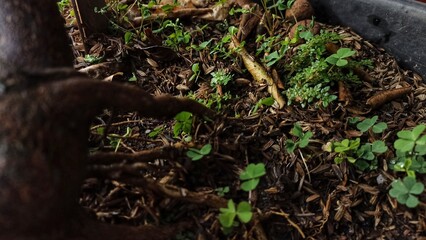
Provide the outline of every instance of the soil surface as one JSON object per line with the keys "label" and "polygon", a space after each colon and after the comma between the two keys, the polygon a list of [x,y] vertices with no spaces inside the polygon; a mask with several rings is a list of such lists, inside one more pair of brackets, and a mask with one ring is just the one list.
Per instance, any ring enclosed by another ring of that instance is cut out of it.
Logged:
{"label": "soil surface", "polygon": [[[348,88],[353,98],[348,102],[333,101],[327,107],[305,106],[296,103],[282,107],[260,105],[256,112],[253,107],[262,99],[270,96],[266,85],[257,83],[238,57],[222,58],[210,53],[209,48],[199,50],[189,47],[210,40],[216,45],[230,26],[239,26],[242,14],[227,16],[226,21],[214,21],[186,18],[180,20],[185,30],[191,32],[191,42],[176,49],[152,43],[156,40],[161,44],[168,35],[164,32],[152,33],[149,39],[135,38],[126,44],[123,37],[126,29],[142,31],[142,27],[131,28],[128,24],[122,24],[110,33],[98,34],[88,38],[89,55],[103,57],[99,62],[90,64],[86,61],[79,32],[69,11],[64,11],[69,33],[73,41],[76,69],[104,81],[114,81],[135,85],[155,95],[167,93],[176,96],[187,96],[204,101],[216,93],[221,100],[210,107],[221,114],[214,120],[193,118],[191,137],[174,135],[175,120],[142,119],[135,113],[122,112],[118,109],[108,109],[93,121],[89,140],[93,164],[89,167],[92,173],[82,186],[81,205],[95,213],[100,220],[116,224],[139,225],[148,223],[158,225],[190,221],[190,226],[177,235],[177,239],[424,239],[426,228],[425,193],[419,195],[420,205],[416,208],[407,208],[388,195],[392,180],[405,177],[405,173],[391,171],[389,164],[395,156],[393,145],[398,131],[411,128],[426,121],[426,86],[419,75],[399,67],[394,58],[345,27],[321,25],[322,29],[338,33],[342,38],[337,45],[357,50],[356,59],[371,59],[374,67],[366,70],[371,79]],[[346,160],[337,165],[334,160],[336,154],[323,150],[327,142],[353,138],[360,137],[364,142],[381,139],[390,149],[377,157],[377,168],[361,171]],[[245,200],[251,203],[255,212],[251,223],[237,225],[229,235],[223,234],[218,218],[219,210],[230,199],[237,203]],[[240,189],[239,173],[250,163],[265,163],[266,175],[261,177],[259,186],[248,194]],[[365,101],[382,90],[410,86],[413,90],[372,110]],[[378,121],[387,123],[388,128],[381,134],[362,133],[348,120],[353,117],[368,118],[378,115]],[[296,122],[305,132],[310,131],[314,134],[306,148],[297,148],[293,153],[286,152],[286,140],[297,140],[290,132]],[[211,85],[211,73],[222,68],[233,75],[231,82],[219,90]],[[211,153],[198,161],[192,161],[186,154],[189,147],[200,148],[208,143],[213,146]],[[257,47],[256,34],[252,33],[245,39],[247,51],[254,57]],[[285,34],[293,24],[277,18],[274,32]],[[196,80],[190,80],[193,63],[199,63],[201,73]],[[230,187],[223,197],[218,197],[218,188]],[[145,24],[143,29],[158,29],[158,23]],[[416,178],[426,184],[425,175],[418,174]],[[285,76],[283,68],[276,67],[278,74]],[[109,159],[111,165],[99,165],[96,161],[104,163]],[[331,88],[332,93],[337,94],[337,89]]]}

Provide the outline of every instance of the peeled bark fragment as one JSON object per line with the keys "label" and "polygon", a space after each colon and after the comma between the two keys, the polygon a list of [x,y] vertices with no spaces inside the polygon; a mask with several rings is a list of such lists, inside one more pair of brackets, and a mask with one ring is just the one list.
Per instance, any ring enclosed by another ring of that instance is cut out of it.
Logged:
{"label": "peeled bark fragment", "polygon": [[401,97],[411,92],[413,88],[409,87],[401,87],[403,88],[399,88],[381,91],[377,93],[366,101],[366,104],[371,106],[373,109],[379,107],[384,104],[393,100]]}
{"label": "peeled bark fragment", "polygon": [[232,39],[232,43],[230,44],[230,48],[236,51],[242,58],[245,66],[250,73],[257,82],[262,83],[266,83],[268,86],[268,91],[279,105],[279,109],[282,109],[285,105],[285,101],[279,92],[278,88],[273,79],[267,72],[265,68],[260,64],[246,51],[244,47],[240,45],[239,41],[234,37]]}

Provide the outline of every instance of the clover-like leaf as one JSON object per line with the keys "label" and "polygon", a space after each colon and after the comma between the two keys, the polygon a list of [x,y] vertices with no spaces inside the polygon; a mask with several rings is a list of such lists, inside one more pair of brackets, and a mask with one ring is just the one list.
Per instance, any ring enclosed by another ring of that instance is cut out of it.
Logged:
{"label": "clover-like leaf", "polygon": [[411,176],[406,176],[402,181],[399,179],[394,181],[391,185],[392,187],[389,193],[392,197],[396,198],[399,203],[406,204],[408,208],[409,207],[412,208],[417,206],[419,202],[417,197],[413,195],[416,195],[421,194],[424,190],[424,184],[416,181],[415,177]]}
{"label": "clover-like leaf", "polygon": [[237,214],[235,206],[235,204],[232,199],[228,201],[228,207],[226,208],[220,208],[219,221],[220,222],[222,226],[227,228],[232,227],[234,220]]}
{"label": "clover-like leaf", "polygon": [[388,148],[384,142],[379,140],[372,142],[372,149],[371,147],[372,152],[377,153],[383,153],[387,151],[388,149]]}
{"label": "clover-like leaf", "polygon": [[301,126],[299,124],[295,124],[293,128],[292,128],[290,132],[291,134],[300,138],[303,136],[303,132]]}
{"label": "clover-like leaf", "polygon": [[416,144],[419,145],[426,145],[426,135],[421,136],[417,141],[416,139]]}
{"label": "clover-like leaf", "polygon": [[395,198],[399,196],[400,195],[407,194],[409,190],[406,187],[403,182],[399,179],[396,180],[391,183],[392,188],[389,192],[390,195]]}
{"label": "clover-like leaf", "polygon": [[336,55],[337,55],[341,58],[346,58],[352,56],[357,52],[355,51],[354,51],[349,48],[341,48],[337,51]]}
{"label": "clover-like leaf", "polygon": [[356,161],[355,165],[362,171],[363,171],[369,167],[370,165],[369,163],[363,160],[359,160],[357,161]]}
{"label": "clover-like leaf", "polygon": [[260,181],[260,179],[258,178],[254,178],[256,179],[252,179],[242,182],[241,187],[242,190],[247,191],[247,192],[255,189]]}
{"label": "clover-like leaf", "polygon": [[252,212],[252,208],[250,204],[248,202],[244,201],[242,202],[240,202],[237,207],[237,215],[239,219],[242,223],[248,223],[252,218],[253,213]]}
{"label": "clover-like leaf", "polygon": [[207,144],[205,145],[200,149],[200,153],[204,155],[206,155],[210,154],[210,153],[212,149],[212,145],[211,144]]}
{"label": "clover-like leaf", "polygon": [[412,185],[409,191],[409,193],[413,194],[417,194],[417,195],[421,194],[424,190],[424,185],[422,183],[418,182],[417,182],[413,185]]}
{"label": "clover-like leaf", "polygon": [[419,203],[419,202],[418,198],[410,194],[409,194],[405,201],[405,203],[407,207],[412,208],[416,207]]}
{"label": "clover-like leaf", "polygon": [[309,143],[310,138],[314,135],[313,134],[311,131],[309,131],[304,134],[303,135],[299,142],[299,147],[302,148],[306,147]]}
{"label": "clover-like leaf", "polygon": [[387,125],[385,122],[380,122],[376,124],[372,127],[372,131],[375,133],[381,133],[386,129],[387,129],[388,126]]}
{"label": "clover-like leaf", "polygon": [[400,138],[401,139],[397,139],[394,143],[394,148],[401,152],[411,152],[413,149],[415,145],[415,142],[413,140],[409,140]]}
{"label": "clover-like leaf", "polygon": [[252,163],[248,165],[243,173],[241,173],[240,178],[242,180],[247,180],[249,179],[258,178],[266,174],[265,164],[261,163],[256,164]]}
{"label": "clover-like leaf", "polygon": [[413,138],[411,139],[416,140],[417,140],[422,133],[423,133],[426,128],[426,125],[421,124],[417,126],[412,130],[412,136]]}
{"label": "clover-like leaf", "polygon": [[193,161],[196,161],[202,159],[204,155],[201,154],[195,151],[199,151],[196,149],[189,149],[191,150],[187,151],[186,155]]}
{"label": "clover-like leaf", "polygon": [[294,152],[294,151],[298,145],[299,144],[297,144],[293,141],[289,139],[288,140],[287,138],[285,147],[288,153],[290,153]]}
{"label": "clover-like leaf", "polygon": [[342,67],[347,65],[348,63],[349,62],[345,59],[338,59],[336,63],[336,66]]}
{"label": "clover-like leaf", "polygon": [[357,124],[357,128],[362,132],[365,132],[369,130],[367,129],[370,129],[376,122],[378,118],[378,116],[375,116],[371,118],[366,118],[366,119],[362,121]]}
{"label": "clover-like leaf", "polygon": [[337,56],[337,55],[334,54],[326,58],[326,61],[331,64],[333,65],[337,65],[336,64],[339,59]]}

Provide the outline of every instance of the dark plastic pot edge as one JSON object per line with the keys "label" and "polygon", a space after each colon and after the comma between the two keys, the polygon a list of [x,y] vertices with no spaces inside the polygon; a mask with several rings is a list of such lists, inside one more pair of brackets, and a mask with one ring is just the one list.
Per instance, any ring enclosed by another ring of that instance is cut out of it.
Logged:
{"label": "dark plastic pot edge", "polygon": [[315,10],[318,21],[335,24],[351,27],[356,32],[364,38],[382,47],[395,56],[400,64],[420,74],[426,80],[426,4],[419,1],[409,0],[311,0],[310,1]]}

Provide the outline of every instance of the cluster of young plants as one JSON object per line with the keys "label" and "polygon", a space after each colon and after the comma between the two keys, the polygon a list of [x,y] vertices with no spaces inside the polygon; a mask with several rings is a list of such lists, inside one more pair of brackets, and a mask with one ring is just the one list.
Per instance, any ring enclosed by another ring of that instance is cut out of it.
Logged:
{"label": "cluster of young plants", "polygon": [[409,207],[416,207],[419,202],[417,195],[421,194],[424,189],[424,183],[416,181],[416,174],[422,174],[426,173],[426,163],[425,159],[426,151],[426,137],[425,133],[426,125],[421,124],[410,130],[403,130],[398,132],[397,135],[398,139],[394,143],[394,147],[396,151],[396,156],[390,163],[391,168],[395,171],[405,172],[408,175],[402,180],[398,179],[393,182],[391,186],[392,187],[389,193],[392,197],[396,198],[400,203],[405,204]]}
{"label": "cluster of young plants", "polygon": [[[234,26],[230,26],[224,31],[228,31],[227,32],[218,42],[214,43],[214,47],[211,49],[210,54],[215,55],[222,59],[227,59],[229,58],[234,59],[234,53],[230,50],[229,50],[228,46],[231,41],[233,35],[234,35],[238,32],[238,28]],[[244,45],[244,41],[240,44]]]}
{"label": "cluster of young plants", "polygon": [[270,67],[272,66],[284,58],[291,45],[296,43],[299,37],[297,36],[291,40],[287,37],[284,38],[279,34],[275,36],[266,37],[263,33],[263,35],[257,35],[256,42],[261,45],[257,48],[256,55],[264,54],[263,55],[262,61],[266,66]]}
{"label": "cluster of young plants", "polygon": [[[378,161],[377,156],[381,154],[386,152],[388,148],[384,142],[380,140],[376,140],[372,142],[368,142],[361,144],[361,138],[357,138],[355,139],[344,139],[341,141],[336,141],[332,142],[326,146],[325,150],[336,154],[334,160],[336,164],[339,164],[346,160],[350,163],[355,165],[359,170],[363,171],[368,169],[373,170],[378,167]],[[375,117],[365,119],[361,121],[357,118],[351,120],[352,123],[357,123],[356,128],[362,133],[364,133],[371,130],[372,133],[377,134],[381,133],[387,129],[387,124],[383,122],[377,122],[378,118],[377,116],[373,116]]]}
{"label": "cluster of young plants", "polygon": [[154,31],[152,32],[157,33],[162,33],[169,32],[169,35],[168,33],[164,42],[165,46],[167,46],[175,50],[178,50],[180,46],[185,46],[189,44],[191,40],[191,34],[190,32],[185,30],[183,25],[180,22],[178,17],[175,21],[169,20],[164,21],[161,25],[161,27]]}
{"label": "cluster of young plants", "polygon": [[[393,143],[396,157],[390,161],[390,168],[396,171],[404,172],[408,175],[401,179],[397,179],[392,182],[389,195],[395,198],[398,202],[411,208],[416,207],[419,203],[417,195],[421,194],[424,190],[424,184],[416,179],[416,174],[422,174],[426,173],[426,164],[425,160],[426,150],[426,135],[425,133],[426,125],[421,124],[410,130],[402,130],[397,133],[398,139]],[[345,139],[328,143],[324,148],[325,150],[336,154],[334,161],[338,164],[346,160],[362,171],[376,169],[378,166],[377,156],[388,151],[385,141],[377,140],[370,142],[362,143],[360,138],[355,139]],[[387,124],[383,122],[377,122],[379,117],[375,116],[371,118],[367,118],[361,121],[357,118],[350,119],[350,123],[356,124],[356,128],[362,133],[377,134],[381,133],[387,129]]]}
{"label": "cluster of young plants", "polygon": [[182,136],[185,138],[190,138],[191,131],[192,129],[193,117],[192,113],[183,111],[183,112],[178,113],[174,118],[176,122],[175,123],[173,127],[173,133],[175,138],[179,138],[177,137]]}
{"label": "cluster of young plants", "polygon": [[[253,215],[252,208],[251,204],[246,201],[241,201],[236,205],[234,201],[231,198],[228,202],[227,208],[220,208],[220,213],[218,218],[220,223],[222,227],[223,232],[226,234],[231,232],[233,228],[239,226],[240,223],[247,223],[251,221]],[[265,165],[262,163],[255,164],[251,162],[246,168],[240,175],[241,185],[241,189],[244,191],[249,192],[255,189],[258,185],[261,177],[265,175],[266,173]]]}
{"label": "cluster of young plants", "polygon": [[296,102],[300,103],[303,107],[309,104],[315,104],[315,106],[320,106],[327,107],[329,103],[337,99],[337,96],[331,93],[331,88],[339,81],[344,81],[348,83],[355,83],[359,82],[358,76],[353,73],[352,69],[356,67],[367,67],[372,64],[368,61],[357,61],[350,59],[356,52],[348,48],[341,48],[334,54],[329,54],[326,48],[326,44],[335,42],[341,38],[338,34],[326,31],[321,31],[319,35],[314,35],[307,29],[300,27],[297,32],[298,36],[306,42],[295,48],[296,53],[291,57],[291,61],[284,65],[287,73],[286,79],[289,79],[286,83],[287,88],[285,92],[288,99],[288,104],[292,104]]}
{"label": "cluster of young plants", "polygon": [[261,3],[263,7],[264,10],[276,14],[274,15],[278,15],[282,18],[284,18],[284,10],[288,9],[292,6],[295,1],[296,0],[262,0]]}
{"label": "cluster of young plants", "polygon": [[229,73],[222,69],[219,70],[211,73],[212,78],[210,83],[213,88],[215,88],[218,86],[225,86],[232,80],[233,76],[233,75]]}

